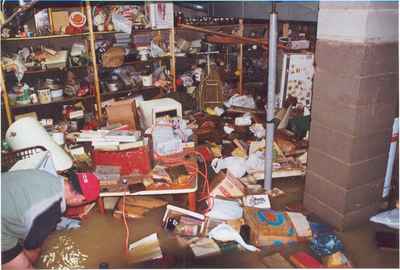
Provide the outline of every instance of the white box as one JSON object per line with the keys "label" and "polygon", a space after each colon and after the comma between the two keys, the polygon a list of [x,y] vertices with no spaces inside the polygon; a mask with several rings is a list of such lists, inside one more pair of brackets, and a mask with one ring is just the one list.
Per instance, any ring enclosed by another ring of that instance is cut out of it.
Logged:
{"label": "white box", "polygon": [[62,69],[66,67],[68,51],[66,50],[61,50],[63,51],[58,51],[55,55],[51,55],[47,56],[45,61],[44,64],[48,69],[55,68],[57,68]]}

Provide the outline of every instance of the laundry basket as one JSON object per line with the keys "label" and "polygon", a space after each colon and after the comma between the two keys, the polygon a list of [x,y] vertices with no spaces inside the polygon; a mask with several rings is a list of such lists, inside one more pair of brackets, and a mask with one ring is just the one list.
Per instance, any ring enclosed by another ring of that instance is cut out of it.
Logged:
{"label": "laundry basket", "polygon": [[45,147],[41,146],[33,146],[35,147],[30,147],[2,154],[1,167],[1,171],[4,172],[9,170],[17,161],[28,158],[32,155],[41,152],[47,151]]}

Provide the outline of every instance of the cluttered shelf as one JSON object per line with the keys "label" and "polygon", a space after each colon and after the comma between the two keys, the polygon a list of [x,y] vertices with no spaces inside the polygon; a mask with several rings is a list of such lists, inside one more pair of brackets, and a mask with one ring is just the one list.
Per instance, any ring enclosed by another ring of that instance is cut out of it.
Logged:
{"label": "cluttered shelf", "polygon": [[[84,66],[71,66],[66,68],[60,69],[62,68],[48,68],[46,69],[28,70],[24,72],[24,75],[32,75],[45,74],[49,74],[57,72],[66,72],[69,70],[75,70],[86,69],[89,67],[86,65],[82,65]],[[9,76],[14,75],[14,71],[6,71],[4,74],[7,76]]]}
{"label": "cluttered shelf", "polygon": [[86,95],[88,96],[76,97],[78,96],[72,97],[64,97],[57,100],[54,100],[48,103],[44,103],[26,104],[17,104],[11,107],[12,110],[16,110],[24,108],[37,107],[45,106],[54,104],[58,104],[62,103],[80,101],[89,99],[93,99],[96,97],[93,95]]}
{"label": "cluttered shelf", "polygon": [[38,40],[45,39],[60,38],[64,38],[79,37],[86,36],[90,34],[87,32],[83,32],[85,33],[69,34],[51,35],[42,36],[26,37],[7,38],[3,38],[2,41],[14,41],[31,40]]}

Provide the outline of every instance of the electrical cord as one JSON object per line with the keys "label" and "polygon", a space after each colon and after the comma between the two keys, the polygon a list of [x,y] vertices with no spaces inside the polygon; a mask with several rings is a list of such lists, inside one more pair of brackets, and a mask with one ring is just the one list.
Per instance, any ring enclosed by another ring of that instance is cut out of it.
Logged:
{"label": "electrical cord", "polygon": [[124,250],[127,255],[129,252],[129,234],[130,236],[129,228],[127,223],[125,210],[126,202],[126,195],[123,196],[122,208],[122,212],[123,222],[125,227],[126,235],[124,245]]}

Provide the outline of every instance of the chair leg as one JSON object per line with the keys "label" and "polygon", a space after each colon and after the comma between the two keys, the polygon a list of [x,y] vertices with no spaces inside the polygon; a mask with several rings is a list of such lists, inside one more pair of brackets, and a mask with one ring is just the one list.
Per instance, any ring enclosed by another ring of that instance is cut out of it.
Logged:
{"label": "chair leg", "polygon": [[98,197],[97,202],[97,204],[99,208],[101,214],[105,214],[104,203],[103,199],[102,197]]}
{"label": "chair leg", "polygon": [[194,211],[196,211],[196,192],[190,192],[192,193],[188,193],[188,206],[189,210]]}

